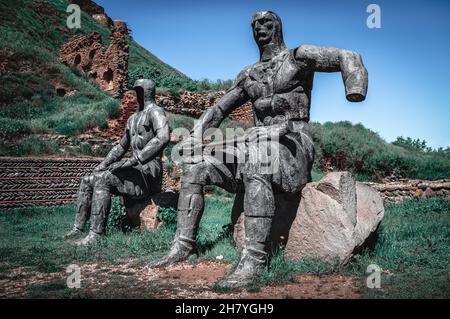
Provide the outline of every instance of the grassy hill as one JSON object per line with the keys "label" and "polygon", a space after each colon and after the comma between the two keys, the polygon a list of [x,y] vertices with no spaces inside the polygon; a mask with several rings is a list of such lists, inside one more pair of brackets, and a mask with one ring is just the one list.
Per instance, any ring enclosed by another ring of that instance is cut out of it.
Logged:
{"label": "grassy hill", "polygon": [[[103,127],[107,126],[107,117],[117,115],[119,110],[119,102],[103,92],[75,68],[69,68],[59,62],[59,49],[72,36],[78,34],[89,34],[96,31],[102,35],[104,46],[108,45],[110,30],[97,22],[89,15],[82,13],[81,28],[70,30],[66,25],[67,14],[66,10],[68,3],[64,0],[33,1],[29,0],[1,0],[0,6],[0,155],[17,154],[35,154],[56,152],[58,146],[37,137],[37,133],[55,133],[69,135],[75,135],[95,126]],[[195,86],[195,82],[180,72],[161,61],[130,38],[130,84],[138,76],[150,75],[158,81],[158,85],[171,89],[182,87]],[[57,96],[55,88],[58,83],[73,90],[73,95],[62,97]]]}
{"label": "grassy hill", "polygon": [[[76,136],[92,127],[106,128],[108,117],[118,116],[119,102],[100,89],[75,68],[69,68],[59,62],[59,48],[74,34],[89,34],[95,31],[102,35],[104,46],[108,45],[110,30],[97,22],[89,14],[82,13],[81,29],[69,30],[66,25],[66,0],[0,0],[0,156],[11,155],[17,156],[58,154],[60,146],[54,141],[42,138],[40,134],[57,134]],[[450,178],[450,150],[431,150],[416,141],[401,139],[396,145],[385,142],[380,136],[359,124],[353,125],[347,122],[311,124],[311,134],[315,142],[317,155],[314,173],[316,179],[327,169],[349,170],[356,174],[360,180],[377,180],[390,175],[414,178],[429,179]],[[137,78],[148,77],[156,80],[160,90],[173,90],[186,89],[194,91],[225,89],[230,85],[230,81],[211,82],[207,80],[195,81],[163,62],[130,38],[129,84],[133,83]],[[192,125],[192,121],[181,116],[171,115],[171,127]],[[57,83],[72,88],[73,92],[70,96],[58,97],[54,89]],[[227,125],[236,125],[228,120]]]}
{"label": "grassy hill", "polygon": [[323,124],[312,123],[310,127],[310,133],[314,141],[316,150],[316,171],[325,170],[327,166],[337,170],[347,170],[353,172],[359,180],[368,181],[373,180],[377,181],[389,176],[433,180],[450,178],[450,148],[435,150],[426,147],[426,142],[400,138],[395,143],[387,143],[376,133],[366,128],[361,124],[354,125],[349,122],[340,122],[334,123],[328,122]]}

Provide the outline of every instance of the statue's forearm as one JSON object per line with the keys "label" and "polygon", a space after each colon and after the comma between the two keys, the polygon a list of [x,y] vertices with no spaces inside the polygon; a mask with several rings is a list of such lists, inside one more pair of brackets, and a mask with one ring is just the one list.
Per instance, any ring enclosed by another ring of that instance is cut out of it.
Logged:
{"label": "statue's forearm", "polygon": [[136,157],[138,161],[142,164],[148,163],[148,162],[152,160],[163,151],[168,144],[169,142],[169,138],[168,133],[166,137],[166,135],[157,136],[150,140],[150,142],[138,153]]}
{"label": "statue's forearm", "polygon": [[212,128],[218,127],[224,118],[224,113],[218,105],[214,105],[206,110],[199,119],[196,123],[193,129],[193,136],[202,141],[203,134],[207,129]]}
{"label": "statue's forearm", "polygon": [[126,149],[119,143],[111,149],[111,150],[105,158],[102,163],[106,167],[119,160],[122,159],[126,152]]}
{"label": "statue's forearm", "polygon": [[220,102],[209,108],[204,112],[200,118],[196,123],[193,130],[193,134],[197,139],[201,140],[205,131],[210,128],[215,128],[219,127],[224,118],[236,108],[240,106],[246,102],[248,98],[244,91],[240,87],[236,86],[229,91],[221,98]]}
{"label": "statue's forearm", "polygon": [[340,68],[342,75],[346,92],[346,96],[348,100],[352,102],[357,102],[362,101],[366,98],[368,83],[368,73],[363,63],[360,55],[354,52],[349,51],[345,50],[341,50],[340,55]]}

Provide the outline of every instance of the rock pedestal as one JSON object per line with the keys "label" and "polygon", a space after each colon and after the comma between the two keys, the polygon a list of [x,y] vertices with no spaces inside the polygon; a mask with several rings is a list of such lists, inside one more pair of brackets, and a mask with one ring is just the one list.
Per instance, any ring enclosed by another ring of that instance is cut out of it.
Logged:
{"label": "rock pedestal", "polygon": [[[297,199],[277,197],[277,210],[271,237],[275,244],[285,244],[287,256],[297,260],[304,258],[318,259],[330,262],[338,261],[344,263],[372,239],[384,215],[384,208],[383,201],[377,191],[361,183],[356,183],[349,172],[335,172],[328,174],[318,182],[307,184],[303,190],[301,196],[297,195]],[[244,215],[237,212],[244,211],[235,205],[233,213],[234,236],[237,246],[241,246],[245,237]]]}
{"label": "rock pedestal", "polygon": [[162,226],[162,222],[158,216],[159,207],[172,208],[177,208],[178,194],[171,192],[162,192],[140,200],[130,200],[124,199],[124,207],[128,222],[133,227],[140,227],[142,230],[151,231],[155,230]]}

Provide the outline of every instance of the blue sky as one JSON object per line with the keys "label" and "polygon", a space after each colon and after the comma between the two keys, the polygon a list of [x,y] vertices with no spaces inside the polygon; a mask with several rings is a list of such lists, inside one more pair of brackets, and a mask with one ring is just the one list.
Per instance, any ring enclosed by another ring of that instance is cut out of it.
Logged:
{"label": "blue sky", "polygon": [[[360,52],[369,73],[369,91],[366,101],[362,103],[350,103],[346,101],[340,73],[330,74],[318,73],[315,78],[312,102],[311,120],[318,122],[348,120],[354,123],[360,123],[377,132],[389,142],[401,135],[425,139],[431,147],[450,146],[450,1],[386,0],[343,0],[335,1],[317,0],[313,1],[293,0],[127,0],[97,0],[112,18],[127,21],[133,33],[135,40],[164,61],[194,79],[233,79],[243,67],[257,61],[259,56],[257,47],[252,37],[250,23],[253,13],[259,10],[273,10],[282,17],[286,46],[293,48],[301,44],[330,45]],[[369,29],[366,25],[367,14],[366,9],[371,2],[381,6],[381,29]]]}

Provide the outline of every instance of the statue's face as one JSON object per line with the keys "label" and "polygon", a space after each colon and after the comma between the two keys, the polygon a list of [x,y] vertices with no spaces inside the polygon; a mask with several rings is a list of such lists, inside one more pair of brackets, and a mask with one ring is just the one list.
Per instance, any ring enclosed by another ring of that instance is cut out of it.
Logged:
{"label": "statue's face", "polygon": [[139,110],[143,110],[145,106],[146,102],[148,102],[154,100],[155,96],[155,82],[152,80],[144,79],[140,79],[135,82],[134,87],[139,105]]}
{"label": "statue's face", "polygon": [[254,19],[252,24],[254,37],[256,41],[259,45],[263,45],[267,44],[271,42],[273,38],[275,30],[275,24],[274,17],[270,14],[263,14],[261,15],[257,15]]}
{"label": "statue's face", "polygon": [[144,106],[144,89],[141,87],[135,87],[134,89],[136,93],[137,98],[139,106],[139,110],[143,110]]}

